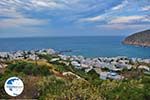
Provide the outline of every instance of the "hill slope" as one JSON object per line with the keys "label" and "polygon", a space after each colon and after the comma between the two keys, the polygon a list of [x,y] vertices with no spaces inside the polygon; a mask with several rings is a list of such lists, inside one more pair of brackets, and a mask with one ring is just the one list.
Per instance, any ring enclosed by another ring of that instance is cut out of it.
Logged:
{"label": "hill slope", "polygon": [[146,30],[146,31],[139,32],[131,35],[125,38],[123,42],[125,44],[135,45],[144,46],[150,46],[150,30]]}

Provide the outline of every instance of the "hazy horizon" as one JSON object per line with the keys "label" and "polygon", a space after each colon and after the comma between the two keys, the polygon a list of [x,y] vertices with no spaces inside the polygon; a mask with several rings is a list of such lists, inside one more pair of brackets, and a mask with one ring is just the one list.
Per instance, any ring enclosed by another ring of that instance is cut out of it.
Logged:
{"label": "hazy horizon", "polygon": [[83,36],[79,35],[77,36],[26,36],[22,37],[24,36],[19,36],[15,37],[14,35],[14,37],[12,36],[8,37],[10,36],[4,37],[0,37],[0,39],[1,39],[5,38],[3,39],[7,38],[5,39],[10,38],[64,38],[62,37],[66,38],[69,37],[67,38],[72,37],[125,37],[127,36],[119,35],[114,36],[116,35],[85,35]]}

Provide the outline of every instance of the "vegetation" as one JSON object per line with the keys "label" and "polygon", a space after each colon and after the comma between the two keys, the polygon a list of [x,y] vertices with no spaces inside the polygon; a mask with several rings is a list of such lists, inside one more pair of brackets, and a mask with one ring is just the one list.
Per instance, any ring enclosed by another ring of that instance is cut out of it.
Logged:
{"label": "vegetation", "polygon": [[[49,66],[45,64],[46,65],[44,65],[37,63],[37,65],[28,61],[29,62],[23,61],[16,61],[16,62],[9,64],[4,73],[0,73],[0,99],[15,99],[13,98],[8,96],[5,92],[3,87],[6,80],[7,79],[12,76],[17,76],[22,79],[25,85],[25,89],[24,92],[16,99],[32,99],[49,100],[50,97],[53,100],[150,100],[150,85],[149,87],[150,80],[150,76],[146,75],[144,75],[137,79],[128,79],[120,81],[110,80],[101,80],[99,79],[99,75],[93,70],[92,70],[87,73],[83,70],[78,70],[71,66],[67,66],[63,64],[56,63],[51,65],[52,67],[53,68],[49,68]],[[81,77],[81,78],[77,79],[76,77],[70,76],[64,76],[60,73],[67,72],[69,72],[68,71],[73,73]],[[61,74],[60,76],[59,76],[55,73],[57,72]],[[71,77],[72,78],[67,78],[67,77]]]}
{"label": "vegetation", "polygon": [[77,79],[75,79],[71,81],[59,78],[54,77],[52,76],[53,77],[48,77],[43,79],[43,84],[42,82],[41,87],[43,91],[41,95],[43,95],[39,98],[42,99],[48,99],[50,98],[54,100],[102,100],[100,92],[97,88],[93,86],[86,81]]}
{"label": "vegetation", "polygon": [[11,64],[8,66],[8,70],[18,72],[20,73],[21,72],[27,75],[34,75],[35,76],[40,75],[47,76],[45,75],[50,75],[50,72],[48,67],[46,66],[41,66],[30,63],[24,62],[17,62],[13,64]]}
{"label": "vegetation", "polygon": [[146,30],[146,31],[139,32],[131,35],[124,39],[126,40],[122,41],[124,42],[122,43],[135,45],[146,46],[150,46],[150,30]]}
{"label": "vegetation", "polygon": [[47,59],[45,60],[49,61],[53,58],[58,56],[57,55],[53,55],[45,54],[37,54],[40,59]]}

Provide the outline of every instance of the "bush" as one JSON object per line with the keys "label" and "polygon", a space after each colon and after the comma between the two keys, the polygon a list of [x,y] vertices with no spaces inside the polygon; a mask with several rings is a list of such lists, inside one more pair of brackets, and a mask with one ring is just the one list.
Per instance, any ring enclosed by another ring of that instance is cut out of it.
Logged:
{"label": "bush", "polygon": [[148,76],[144,76],[142,80],[142,82],[144,85],[144,96],[145,100],[150,100],[150,77]]}
{"label": "bush", "polygon": [[40,98],[38,99],[45,100],[46,100],[50,98],[53,100],[102,100],[102,97],[100,92],[97,88],[90,84],[88,82],[81,79],[82,80],[75,79],[71,81],[55,77],[56,76],[51,76],[49,77],[45,77],[40,85],[40,89],[41,91]]}
{"label": "bush", "polygon": [[50,75],[50,72],[48,66],[39,66],[31,63],[23,62],[18,62],[14,64],[11,64],[8,66],[8,70],[18,72],[20,72],[18,73],[22,72],[27,75],[34,75],[35,76],[40,75],[47,76],[45,75]]}

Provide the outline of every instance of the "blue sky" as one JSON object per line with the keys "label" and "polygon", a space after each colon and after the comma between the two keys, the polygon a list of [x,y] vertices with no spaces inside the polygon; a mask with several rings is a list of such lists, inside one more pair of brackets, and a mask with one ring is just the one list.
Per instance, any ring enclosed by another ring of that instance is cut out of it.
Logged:
{"label": "blue sky", "polygon": [[150,29],[150,0],[0,0],[0,37],[23,37],[46,36],[87,36],[108,35],[106,36],[115,35],[128,35],[138,31],[141,31],[146,29]]}

